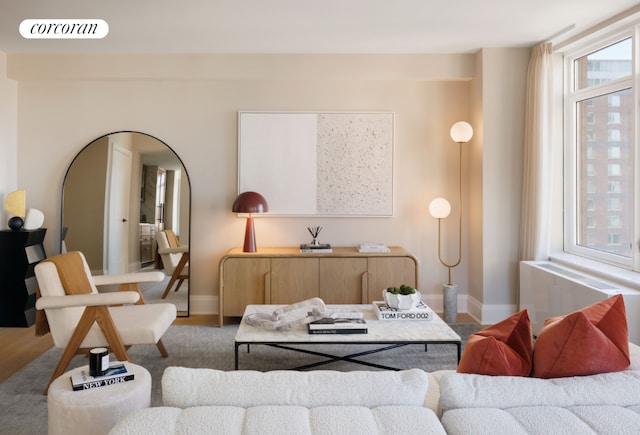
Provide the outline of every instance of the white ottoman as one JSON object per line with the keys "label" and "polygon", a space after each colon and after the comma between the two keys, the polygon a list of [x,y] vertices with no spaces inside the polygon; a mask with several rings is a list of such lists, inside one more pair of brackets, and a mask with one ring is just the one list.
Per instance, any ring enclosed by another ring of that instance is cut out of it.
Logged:
{"label": "white ottoman", "polygon": [[126,361],[127,370],[134,373],[134,379],[120,384],[105,386],[88,390],[72,391],[70,376],[75,373],[79,373],[83,369],[88,370],[88,366],[77,368],[62,375],[50,385],[48,393],[48,435],[66,434],[107,434],[114,425],[123,417],[131,411],[150,407],[151,396],[151,374],[144,368]]}

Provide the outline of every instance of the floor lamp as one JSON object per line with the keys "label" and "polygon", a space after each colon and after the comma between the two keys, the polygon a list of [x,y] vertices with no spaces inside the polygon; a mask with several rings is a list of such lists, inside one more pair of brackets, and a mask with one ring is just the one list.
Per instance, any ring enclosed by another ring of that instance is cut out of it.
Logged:
{"label": "floor lamp", "polygon": [[473,129],[471,125],[463,121],[455,123],[451,128],[450,133],[451,139],[459,145],[459,214],[459,239],[457,260],[452,263],[447,262],[442,258],[441,245],[441,220],[449,216],[451,209],[450,203],[445,198],[437,198],[431,201],[429,207],[429,211],[432,216],[438,220],[438,256],[439,260],[444,266],[448,268],[448,283],[443,285],[443,311],[445,323],[455,323],[457,320],[457,285],[452,283],[451,274],[452,269],[459,265],[461,261],[462,251],[462,144],[468,142],[473,137]]}

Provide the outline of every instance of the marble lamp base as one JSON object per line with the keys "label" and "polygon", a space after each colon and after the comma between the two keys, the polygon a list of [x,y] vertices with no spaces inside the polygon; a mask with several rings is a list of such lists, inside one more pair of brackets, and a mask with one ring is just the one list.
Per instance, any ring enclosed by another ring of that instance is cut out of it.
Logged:
{"label": "marble lamp base", "polygon": [[451,284],[444,284],[443,287],[443,311],[444,321],[447,323],[455,323],[457,320],[457,285]]}

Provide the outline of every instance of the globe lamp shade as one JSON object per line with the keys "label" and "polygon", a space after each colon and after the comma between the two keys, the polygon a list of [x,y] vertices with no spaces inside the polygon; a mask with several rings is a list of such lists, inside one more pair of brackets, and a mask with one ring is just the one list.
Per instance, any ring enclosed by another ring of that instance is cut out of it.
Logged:
{"label": "globe lamp shade", "polygon": [[243,248],[243,252],[256,252],[255,232],[252,214],[255,213],[262,213],[268,211],[268,204],[265,198],[258,193],[249,191],[241,193],[234,202],[232,207],[232,211],[238,213],[249,213],[246,223],[245,236]]}
{"label": "globe lamp shade", "polygon": [[471,140],[473,136],[473,127],[468,123],[463,121],[459,121],[452,126],[450,130],[450,135],[453,141],[457,143],[465,143]]}
{"label": "globe lamp shade", "polygon": [[429,206],[429,212],[434,218],[441,219],[448,217],[451,211],[451,207],[449,202],[443,198],[437,198],[432,200]]}

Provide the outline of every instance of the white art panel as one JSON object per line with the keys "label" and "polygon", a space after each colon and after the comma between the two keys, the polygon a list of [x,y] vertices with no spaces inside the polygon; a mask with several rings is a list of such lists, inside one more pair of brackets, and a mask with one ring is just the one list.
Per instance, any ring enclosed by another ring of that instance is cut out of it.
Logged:
{"label": "white art panel", "polygon": [[270,214],[277,215],[381,216],[393,216],[393,157],[394,121],[392,113],[321,112],[317,113],[239,112],[239,177],[238,192],[257,191],[268,200]]}

